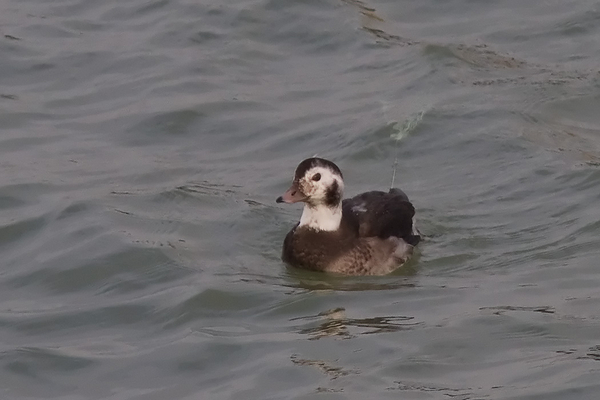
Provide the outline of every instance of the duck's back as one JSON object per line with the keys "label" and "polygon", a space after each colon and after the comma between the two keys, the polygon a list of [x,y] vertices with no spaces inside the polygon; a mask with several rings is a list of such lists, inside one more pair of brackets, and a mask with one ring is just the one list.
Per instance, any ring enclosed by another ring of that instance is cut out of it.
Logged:
{"label": "duck's back", "polygon": [[394,188],[390,192],[374,191],[366,192],[349,199],[345,199],[342,204],[343,210],[343,218],[351,221],[356,227],[359,237],[376,237],[382,239],[393,237],[401,238],[407,243],[414,246],[420,241],[420,236],[415,234],[413,230],[413,218],[415,214],[415,209],[404,192]]}

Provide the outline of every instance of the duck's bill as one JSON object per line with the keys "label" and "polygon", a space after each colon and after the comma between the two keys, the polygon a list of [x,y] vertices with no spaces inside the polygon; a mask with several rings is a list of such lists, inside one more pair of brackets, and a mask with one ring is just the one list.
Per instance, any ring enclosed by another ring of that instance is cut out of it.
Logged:
{"label": "duck's bill", "polygon": [[295,182],[284,194],[276,199],[276,203],[293,203],[300,202],[306,200],[307,196],[306,196],[299,190],[298,186]]}

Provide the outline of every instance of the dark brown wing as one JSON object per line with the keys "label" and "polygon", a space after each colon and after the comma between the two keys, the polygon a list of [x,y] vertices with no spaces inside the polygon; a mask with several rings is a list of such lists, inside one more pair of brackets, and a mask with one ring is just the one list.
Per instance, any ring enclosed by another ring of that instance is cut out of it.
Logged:
{"label": "dark brown wing", "polygon": [[360,237],[377,237],[383,239],[393,236],[401,238],[410,244],[415,245],[419,242],[420,238],[418,235],[413,235],[413,218],[415,214],[415,210],[405,193],[398,189],[391,189],[389,193],[378,191],[367,192],[343,201],[343,213],[352,216],[348,218],[356,220]]}

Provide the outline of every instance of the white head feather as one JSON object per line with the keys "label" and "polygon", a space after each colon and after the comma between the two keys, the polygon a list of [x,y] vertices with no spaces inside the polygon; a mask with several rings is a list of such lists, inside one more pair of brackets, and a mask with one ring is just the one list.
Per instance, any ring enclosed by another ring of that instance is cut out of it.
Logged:
{"label": "white head feather", "polygon": [[343,179],[339,174],[326,167],[316,166],[309,169],[299,181],[298,183],[301,190],[307,197],[301,218],[299,226],[303,226],[320,231],[334,231],[339,228],[342,216],[342,208],[341,203],[344,187]]}

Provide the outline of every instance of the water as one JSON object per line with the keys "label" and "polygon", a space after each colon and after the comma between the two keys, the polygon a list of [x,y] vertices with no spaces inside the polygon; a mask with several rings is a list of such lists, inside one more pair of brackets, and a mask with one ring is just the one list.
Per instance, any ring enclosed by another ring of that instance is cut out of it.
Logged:
{"label": "water", "polygon": [[[0,396],[9,399],[545,399],[596,399],[600,386],[600,211],[600,95],[600,4],[596,1],[525,2],[445,1],[188,1],[5,0],[0,5]],[[426,236],[416,259],[387,277],[339,278],[286,268],[279,259],[281,240],[300,214],[300,207],[276,205],[274,201],[287,187],[297,162],[316,153],[333,160],[345,171],[347,195],[389,186],[394,160],[398,156],[397,184],[409,194],[418,209],[419,226]]]}

